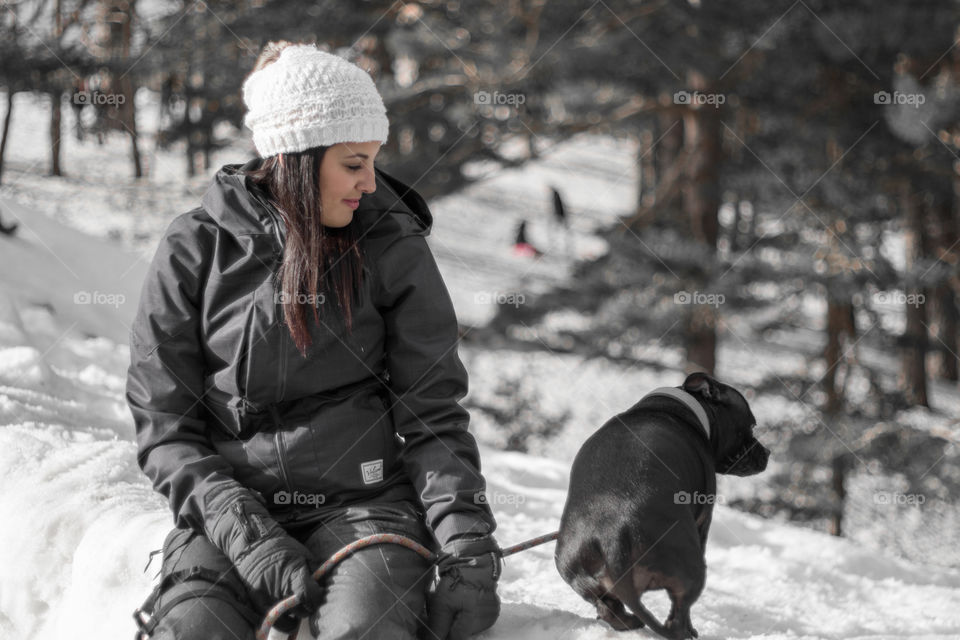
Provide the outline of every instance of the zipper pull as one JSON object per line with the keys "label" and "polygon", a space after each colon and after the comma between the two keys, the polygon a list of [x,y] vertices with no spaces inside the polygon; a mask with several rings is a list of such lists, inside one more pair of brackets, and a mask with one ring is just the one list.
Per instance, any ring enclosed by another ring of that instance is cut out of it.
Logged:
{"label": "zipper pull", "polygon": [[242,504],[238,502],[231,505],[231,510],[234,514],[243,532],[245,538],[248,544],[256,541],[259,537],[250,520]]}

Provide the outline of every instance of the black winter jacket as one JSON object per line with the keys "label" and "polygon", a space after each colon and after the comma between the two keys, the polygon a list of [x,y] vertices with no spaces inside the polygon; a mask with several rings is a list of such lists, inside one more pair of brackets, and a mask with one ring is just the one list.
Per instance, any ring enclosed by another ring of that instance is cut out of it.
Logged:
{"label": "black winter jacket", "polygon": [[467,392],[467,375],[457,353],[457,324],[452,303],[426,241],[433,219],[423,199],[413,190],[378,170],[376,193],[364,195],[355,216],[365,268],[362,305],[354,308],[353,332],[349,336],[338,322],[315,325],[308,313],[313,343],[303,359],[285,327],[274,281],[281,259],[285,232],[280,216],[239,171],[257,166],[253,161],[221,168],[199,207],[172,220],[148,269],[131,335],[126,397],[136,424],[139,465],[169,502],[178,526],[202,530],[208,516],[204,498],[214,486],[240,485],[255,493],[282,524],[302,522],[337,506],[371,500],[419,500],[425,508],[425,519],[441,545],[460,532],[493,532],[496,523],[482,496],[485,487],[476,442],[468,430],[469,415],[458,402]]}

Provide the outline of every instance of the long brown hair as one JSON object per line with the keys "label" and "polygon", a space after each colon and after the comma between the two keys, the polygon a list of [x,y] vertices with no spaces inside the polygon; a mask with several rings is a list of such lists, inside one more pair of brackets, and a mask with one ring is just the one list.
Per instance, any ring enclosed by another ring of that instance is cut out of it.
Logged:
{"label": "long brown hair", "polygon": [[[321,222],[321,203],[319,187],[320,165],[328,147],[315,147],[301,152],[277,154],[264,159],[256,169],[246,172],[249,181],[263,189],[268,200],[281,216],[286,232],[282,263],[276,276],[284,318],[294,342],[303,357],[312,342],[306,320],[308,309],[312,312],[315,324],[320,322],[319,307],[328,322],[339,324],[328,311],[331,302],[335,303],[347,332],[352,331],[353,307],[361,302],[363,260],[359,249],[356,219],[343,228],[325,227]],[[277,59],[281,51],[293,43],[281,41],[268,43],[260,54],[253,71],[261,69]]]}

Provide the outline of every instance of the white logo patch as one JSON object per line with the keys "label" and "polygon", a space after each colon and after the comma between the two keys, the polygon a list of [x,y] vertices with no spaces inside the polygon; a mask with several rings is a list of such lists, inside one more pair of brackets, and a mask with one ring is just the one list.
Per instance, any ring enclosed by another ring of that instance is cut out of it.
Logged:
{"label": "white logo patch", "polygon": [[383,479],[383,459],[379,459],[361,463],[361,468],[364,484],[370,484],[381,482]]}

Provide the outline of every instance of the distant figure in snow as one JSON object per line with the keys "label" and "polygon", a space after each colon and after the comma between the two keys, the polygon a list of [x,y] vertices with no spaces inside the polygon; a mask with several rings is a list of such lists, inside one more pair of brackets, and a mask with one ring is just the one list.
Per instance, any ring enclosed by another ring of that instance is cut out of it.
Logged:
{"label": "distant figure in snow", "polygon": [[524,219],[518,227],[514,244],[514,254],[523,257],[538,257],[544,254],[536,248],[528,241],[526,234],[526,222]]}
{"label": "distant figure in snow", "polygon": [[[551,185],[550,190],[552,195],[554,219],[559,226],[564,240],[565,251],[568,258],[572,258],[567,211],[560,193],[556,187]],[[556,243],[551,239],[551,248],[553,249]]]}
{"label": "distant figure in snow", "polygon": [[567,219],[564,204],[561,196],[559,192],[555,187],[551,186],[550,188],[552,192],[554,211],[554,216],[556,220],[563,228],[567,228]]}

